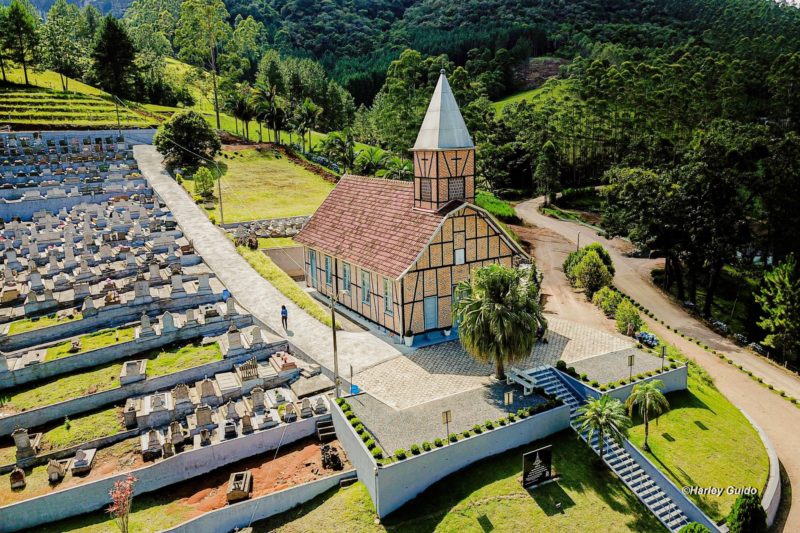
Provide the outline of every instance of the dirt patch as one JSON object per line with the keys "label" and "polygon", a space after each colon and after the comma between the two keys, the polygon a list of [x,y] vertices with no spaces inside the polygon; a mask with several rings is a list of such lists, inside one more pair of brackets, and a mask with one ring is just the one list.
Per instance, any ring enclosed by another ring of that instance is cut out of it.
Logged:
{"label": "dirt patch", "polygon": [[514,68],[513,79],[514,86],[519,90],[531,89],[536,88],[544,84],[547,79],[558,76],[561,66],[569,63],[567,59],[539,57],[540,58],[530,58],[520,63]]}

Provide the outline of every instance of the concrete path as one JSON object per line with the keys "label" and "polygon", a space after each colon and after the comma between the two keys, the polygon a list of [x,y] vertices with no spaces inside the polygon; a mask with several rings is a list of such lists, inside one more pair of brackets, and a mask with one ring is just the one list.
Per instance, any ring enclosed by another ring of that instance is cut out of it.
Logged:
{"label": "concrete path", "polygon": [[[263,278],[237,253],[232,243],[220,229],[213,225],[184,189],[164,171],[162,156],[151,145],[136,145],[133,150],[140,169],[155,191],[169,207],[188,238],[208,265],[229,290],[239,304],[277,333],[286,338],[326,368],[333,369],[332,337],[331,329],[306,313]],[[401,355],[396,349],[367,332],[355,332],[339,331],[337,335],[340,373],[347,378],[351,364],[355,372]],[[281,326],[279,313],[281,305],[286,305],[289,315],[289,331],[285,333]]]}
{"label": "concrete path", "polygon": [[[654,312],[657,317],[688,335],[701,340],[774,385],[795,397],[800,397],[800,380],[793,374],[765,359],[739,348],[692,317],[649,282],[649,272],[653,261],[624,256],[615,243],[599,236],[596,232],[585,226],[544,216],[538,211],[543,199],[533,199],[516,206],[517,214],[526,222],[547,230],[576,245],[579,231],[581,245],[599,241],[610,252],[616,268],[615,283],[623,290]],[[796,430],[800,425],[800,409],[753,380],[741,371],[651,319],[644,318],[651,330],[705,368],[714,379],[717,387],[732,403],[745,412],[763,429],[772,443],[788,478],[788,484],[793,488],[789,508],[780,510],[776,531],[800,531],[800,433]],[[558,312],[559,316],[569,319],[570,310],[575,309],[578,314],[591,305],[584,301],[577,306],[572,304],[558,310],[548,306],[548,312]],[[546,278],[564,275],[552,267],[542,269]],[[537,246],[548,247],[547,241],[535,241]],[[551,253],[537,250],[536,256]]]}

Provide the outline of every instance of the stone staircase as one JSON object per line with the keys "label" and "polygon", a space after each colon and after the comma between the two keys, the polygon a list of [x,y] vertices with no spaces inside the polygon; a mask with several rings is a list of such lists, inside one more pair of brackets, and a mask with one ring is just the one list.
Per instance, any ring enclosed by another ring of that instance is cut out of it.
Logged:
{"label": "stone staircase", "polygon": [[[671,497],[666,494],[658,484],[637,461],[633,456],[611,439],[606,436],[604,461],[657,518],[672,532],[676,532],[691,521]],[[591,448],[596,454],[600,455],[599,437],[596,433],[589,442],[587,438],[587,432],[578,432],[577,410],[584,401],[576,393],[569,389],[557,375],[557,371],[553,367],[543,366],[524,373],[534,380],[537,386],[544,388],[546,392],[562,399],[570,407],[571,426]]]}

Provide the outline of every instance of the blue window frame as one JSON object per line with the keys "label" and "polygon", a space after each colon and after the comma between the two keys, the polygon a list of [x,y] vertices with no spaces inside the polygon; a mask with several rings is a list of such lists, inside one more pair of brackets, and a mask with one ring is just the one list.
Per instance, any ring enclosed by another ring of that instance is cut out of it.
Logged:
{"label": "blue window frame", "polygon": [[332,285],[332,274],[331,261],[331,257],[326,255],[325,258],[325,279],[326,285]]}

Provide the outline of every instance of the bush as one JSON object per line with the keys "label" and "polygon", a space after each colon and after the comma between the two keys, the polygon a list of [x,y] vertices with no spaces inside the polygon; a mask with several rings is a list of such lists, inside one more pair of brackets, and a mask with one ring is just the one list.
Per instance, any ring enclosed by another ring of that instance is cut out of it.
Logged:
{"label": "bush", "polygon": [[396,450],[395,449],[394,455],[398,460],[402,460],[406,459],[407,455],[407,453],[404,449],[400,448]]}
{"label": "bush", "polygon": [[361,424],[359,424],[355,426],[355,430],[357,433],[357,434],[361,435],[364,433],[365,429],[363,425]]}
{"label": "bush", "polygon": [[475,424],[472,429],[473,430],[471,431],[477,435],[482,433],[483,431],[483,430],[479,424]]}
{"label": "bush", "polygon": [[463,431],[462,432],[462,436],[465,438],[469,438],[471,434],[470,430],[465,430]]}
{"label": "bush", "polygon": [[501,418],[497,420],[497,424],[500,426],[504,426],[508,423],[507,422],[505,418]]}
{"label": "bush", "polygon": [[596,387],[595,388],[599,386],[599,382],[596,380],[592,380],[590,384],[592,387]]}
{"label": "bush", "polygon": [[494,429],[494,424],[491,420],[487,420],[484,425],[485,425],[486,429],[490,430]]}
{"label": "bush", "polygon": [[703,525],[695,522],[693,522],[684,526],[680,529],[678,533],[712,533],[709,529]]}
{"label": "bush", "polygon": [[750,495],[741,495],[736,499],[726,520],[730,533],[760,533],[767,531],[766,514],[761,504],[761,499],[758,494],[752,494]]}
{"label": "bush", "polygon": [[453,443],[457,442],[458,440],[458,435],[454,433],[451,433],[448,437],[449,441]]}
{"label": "bush", "polygon": [[379,459],[383,458],[383,452],[381,448],[377,447],[371,450],[371,453],[374,459]]}
{"label": "bush", "polygon": [[365,431],[362,435],[361,433],[361,438],[364,443],[368,442],[371,439],[371,435],[367,432]]}
{"label": "bush", "polygon": [[629,300],[625,299],[618,306],[615,315],[616,326],[619,332],[626,335],[635,333],[642,327],[643,323],[639,314],[635,307],[631,304]]}
{"label": "bush", "polygon": [[344,412],[345,417],[349,420],[350,420],[356,417],[356,416],[352,411],[348,410]]}
{"label": "bush", "polygon": [[582,373],[581,375],[580,373],[580,380],[584,382],[588,382],[588,377],[586,373]]}
{"label": "bush", "polygon": [[347,402],[343,399],[345,398],[336,398],[335,401],[338,406],[342,407]]}
{"label": "bush", "polygon": [[376,443],[375,442],[372,438],[369,438],[365,443],[368,449],[372,449],[376,447]]}
{"label": "bush", "polygon": [[171,118],[160,126],[154,138],[153,143],[159,152],[163,155],[168,166],[177,167],[197,168],[202,160],[201,157],[211,161],[222,146],[216,133],[201,115],[190,110],[174,114]]}
{"label": "bush", "polygon": [[526,418],[528,415],[527,410],[525,409],[519,409],[517,412],[517,416],[522,419]]}
{"label": "bush", "polygon": [[[427,452],[428,450],[429,452],[432,448],[431,442],[425,441],[422,443],[422,449]],[[413,446],[412,448],[412,453],[413,451]]]}
{"label": "bush", "polygon": [[210,170],[206,167],[201,167],[194,175],[194,192],[207,200],[213,196],[214,178]]}
{"label": "bush", "polygon": [[572,285],[576,285],[577,279],[577,274],[575,270],[577,266],[584,258],[588,253],[593,252],[598,257],[605,267],[605,269],[609,276],[613,277],[615,270],[609,254],[599,243],[593,243],[569,254],[562,265],[565,275]]}
{"label": "bush", "polygon": [[441,438],[437,438],[434,440],[434,444],[438,449],[438,447],[442,447],[444,444]]}
{"label": "bush", "polygon": [[359,418],[357,417],[353,417],[355,418],[350,419],[350,422],[353,427],[355,427],[362,424]]}
{"label": "bush", "polygon": [[510,413],[508,416],[508,421],[511,422],[515,422],[516,420],[516,416],[514,413]]}
{"label": "bush", "polygon": [[558,360],[555,366],[556,368],[557,369],[561,371],[566,371],[567,365],[565,361],[561,360]]}
{"label": "bush", "polygon": [[606,286],[597,291],[592,298],[592,302],[603,311],[606,316],[610,317],[614,317],[616,312],[617,307],[623,299],[622,295],[618,291]]}
{"label": "bush", "polygon": [[413,455],[419,455],[421,452],[420,448],[417,444],[413,444],[412,446],[411,444],[410,450]]}
{"label": "bush", "polygon": [[613,278],[608,269],[598,254],[593,251],[588,251],[582,258],[572,269],[572,276],[574,285],[583,288],[587,297],[592,298],[594,294],[602,288],[611,285]]}

